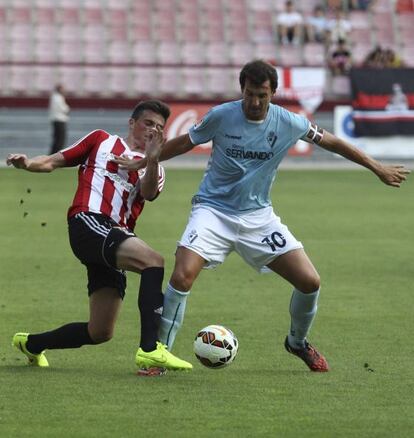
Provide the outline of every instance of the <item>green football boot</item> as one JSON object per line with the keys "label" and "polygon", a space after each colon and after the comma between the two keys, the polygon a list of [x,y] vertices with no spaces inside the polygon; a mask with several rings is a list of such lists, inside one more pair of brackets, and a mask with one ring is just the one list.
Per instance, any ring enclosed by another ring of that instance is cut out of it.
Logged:
{"label": "green football boot", "polygon": [[29,365],[40,367],[48,367],[49,364],[43,351],[38,354],[34,354],[28,351],[26,347],[28,339],[29,333],[16,333],[13,337],[12,345],[18,349],[27,356]]}
{"label": "green football boot", "polygon": [[171,353],[167,350],[167,346],[157,341],[157,348],[150,352],[144,352],[140,347],[137,351],[135,361],[137,366],[141,369],[147,369],[158,368],[172,370],[191,370],[193,367],[191,363],[185,361],[178,358]]}

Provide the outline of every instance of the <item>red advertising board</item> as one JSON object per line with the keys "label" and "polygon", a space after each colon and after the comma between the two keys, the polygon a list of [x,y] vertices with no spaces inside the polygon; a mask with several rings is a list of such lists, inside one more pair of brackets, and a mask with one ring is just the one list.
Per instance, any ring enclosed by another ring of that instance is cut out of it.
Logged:
{"label": "red advertising board", "polygon": [[[188,102],[190,103],[176,103],[170,105],[171,111],[171,115],[166,127],[167,139],[173,138],[188,132],[189,128],[202,119],[202,118],[212,106],[208,104]],[[303,141],[299,141],[296,145],[289,150],[289,155],[302,156],[308,156],[312,154],[312,145]],[[211,142],[205,144],[196,146],[190,153],[197,154],[210,154]],[[293,106],[284,106],[289,110],[305,115],[309,118],[299,106],[291,105]]]}

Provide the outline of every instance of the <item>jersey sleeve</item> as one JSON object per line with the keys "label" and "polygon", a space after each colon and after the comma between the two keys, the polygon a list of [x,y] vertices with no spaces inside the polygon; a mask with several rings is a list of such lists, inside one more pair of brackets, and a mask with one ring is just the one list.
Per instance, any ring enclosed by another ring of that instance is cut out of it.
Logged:
{"label": "jersey sleeve", "polygon": [[308,132],[311,124],[309,120],[301,115],[298,114],[293,112],[289,112],[291,128],[291,134],[293,139],[294,137],[295,141],[295,142],[305,136]]}
{"label": "jersey sleeve", "polygon": [[214,138],[218,129],[220,125],[221,120],[220,113],[216,108],[212,108],[203,118],[202,120],[193,126],[189,130],[189,135],[192,143],[195,145],[206,143]]}
{"label": "jersey sleeve", "polygon": [[98,146],[104,140],[109,137],[109,134],[102,130],[95,130],[85,136],[72,145],[62,150],[61,152],[63,155],[66,162],[66,166],[75,166],[84,163],[94,147]]}

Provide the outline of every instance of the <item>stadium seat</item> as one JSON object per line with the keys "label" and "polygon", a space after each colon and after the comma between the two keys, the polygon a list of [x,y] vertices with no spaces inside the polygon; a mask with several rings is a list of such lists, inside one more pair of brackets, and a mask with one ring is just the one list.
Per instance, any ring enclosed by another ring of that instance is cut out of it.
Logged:
{"label": "stadium seat", "polygon": [[49,94],[57,80],[56,72],[54,66],[34,66],[33,69],[34,76],[33,87],[35,94]]}
{"label": "stadium seat", "polygon": [[203,40],[208,43],[217,43],[224,44],[223,41],[225,41],[224,27],[223,23],[219,21],[220,22],[213,22],[205,23],[202,27],[202,32]]}
{"label": "stadium seat", "polygon": [[290,66],[298,66],[302,65],[303,59],[302,46],[280,46],[277,52],[276,61],[277,65]]}
{"label": "stadium seat", "polygon": [[260,11],[266,11],[270,12],[273,11],[273,0],[253,0],[255,1],[248,2],[248,5],[251,10]]}
{"label": "stadium seat", "polygon": [[85,26],[85,30],[86,30],[88,26],[99,25],[103,25],[104,21],[104,13],[103,9],[99,6],[87,6],[85,5],[83,12],[83,17]]}
{"label": "stadium seat", "polygon": [[228,49],[227,45],[222,42],[209,42],[211,43],[206,43],[205,50],[206,59],[208,64],[213,65],[224,65],[229,63],[229,56]]}
{"label": "stadium seat", "polygon": [[360,11],[354,10],[356,11],[350,11],[349,16],[349,21],[351,22],[352,28],[353,29],[369,29],[371,26],[369,14],[365,11]]}
{"label": "stadium seat", "polygon": [[61,65],[58,69],[58,73],[57,77],[62,84],[63,84],[65,88],[68,93],[75,96],[79,96],[83,94],[82,86],[84,77],[83,70],[77,66]]}
{"label": "stadium seat", "polygon": [[192,43],[199,42],[201,39],[200,32],[200,28],[197,24],[193,24],[192,22],[188,24],[181,24],[177,27],[176,32],[178,40],[184,42],[188,42]]}
{"label": "stadium seat", "polygon": [[201,9],[206,11],[210,10],[217,11],[222,11],[223,9],[223,1],[221,0],[209,0],[207,1],[202,1],[200,5]]}
{"label": "stadium seat", "polygon": [[253,48],[252,44],[248,43],[240,43],[236,42],[229,45],[229,55],[231,64],[236,65],[242,65],[250,61],[253,57]]}
{"label": "stadium seat", "polygon": [[412,0],[397,0],[396,9],[396,11],[400,14],[408,13],[410,12],[414,12],[414,1]]}
{"label": "stadium seat", "polygon": [[167,42],[176,41],[176,38],[175,27],[173,23],[163,23],[159,25],[158,24],[156,29],[153,34],[153,39],[156,41]]}
{"label": "stadium seat", "polygon": [[228,68],[223,68],[211,67],[206,69],[205,77],[206,89],[209,95],[213,97],[220,97],[229,95],[229,73]]}
{"label": "stadium seat", "polygon": [[326,58],[325,52],[325,48],[322,44],[318,43],[306,43],[303,48],[303,55],[304,63],[309,66],[324,66]]}
{"label": "stadium seat", "polygon": [[376,0],[372,2],[371,8],[374,13],[377,12],[385,12],[392,13],[394,6],[394,1],[386,0]]}
{"label": "stadium seat", "polygon": [[96,95],[104,97],[107,93],[108,84],[107,69],[100,67],[96,67],[88,66],[84,68],[83,92],[87,95]]}
{"label": "stadium seat", "polygon": [[108,61],[108,52],[106,43],[102,40],[98,40],[94,41],[86,41],[83,45],[83,58],[86,63],[104,63]]}
{"label": "stadium seat", "polygon": [[107,27],[102,24],[88,24],[84,29],[82,36],[85,42],[93,42],[100,41],[104,39],[106,39],[107,31]]}
{"label": "stadium seat", "polygon": [[[147,42],[152,40],[152,31],[149,22],[145,22],[145,23],[138,24],[133,27],[133,29],[130,29],[130,39],[132,42],[143,41],[147,41]],[[154,30],[155,34],[156,30]]]}
{"label": "stadium seat", "polygon": [[191,42],[184,42],[180,45],[181,51],[181,61],[185,64],[197,64],[197,65],[205,63],[205,52],[203,43]]}
{"label": "stadium seat", "polygon": [[82,33],[83,28],[82,27],[79,23],[74,23],[72,24],[66,23],[58,26],[58,38],[60,41],[69,42],[75,42],[80,40],[80,36]]}
{"label": "stadium seat", "polygon": [[206,96],[206,82],[203,68],[199,68],[183,67],[181,70],[182,90],[185,98],[195,97],[199,98],[205,96]]}
{"label": "stadium seat", "polygon": [[145,41],[136,40],[131,45],[131,55],[132,61],[141,64],[151,64],[157,61],[156,51],[156,47],[155,42],[143,40]]}
{"label": "stadium seat", "polygon": [[63,41],[58,47],[59,58],[61,62],[67,63],[78,62],[83,62],[82,47],[82,43],[79,41]]}
{"label": "stadium seat", "polygon": [[278,46],[274,43],[266,43],[260,42],[254,45],[254,57],[257,58],[264,59],[268,61],[272,61],[272,62],[278,59],[279,55],[278,56],[279,51]]}
{"label": "stadium seat", "polygon": [[23,66],[19,65],[10,65],[8,87],[9,91],[13,94],[21,94],[28,95],[32,94],[32,90],[33,76],[32,66],[27,65]]}
{"label": "stadium seat", "polygon": [[401,43],[407,45],[411,46],[414,45],[414,35],[413,28],[404,27],[399,30],[400,39]]}
{"label": "stadium seat", "polygon": [[226,40],[228,43],[233,42],[248,42],[250,41],[250,37],[248,28],[246,23],[235,23],[227,26],[225,36],[226,34]]}
{"label": "stadium seat", "polygon": [[132,69],[131,94],[138,96],[153,96],[158,94],[158,85],[157,70],[152,67],[135,67]]}
{"label": "stadium seat", "polygon": [[401,57],[407,67],[414,67],[414,42],[413,45],[402,46],[401,51]]}
{"label": "stadium seat", "polygon": [[33,37],[33,28],[31,24],[19,23],[12,23],[14,24],[9,24],[8,31],[8,38],[13,41],[20,41],[25,42],[30,41]]}
{"label": "stadium seat", "polygon": [[109,76],[108,87],[108,91],[113,95],[119,95],[124,96],[129,95],[130,91],[129,89],[131,82],[131,69],[128,67],[112,67],[108,69]]}
{"label": "stadium seat", "polygon": [[58,44],[56,40],[52,39],[48,40],[43,40],[45,41],[40,40],[34,43],[34,58],[35,62],[40,62],[38,63],[47,62],[59,62],[58,48]]}
{"label": "stadium seat", "polygon": [[33,50],[31,40],[25,41],[16,40],[9,43],[9,57],[11,61],[18,62],[28,62],[33,61]]}
{"label": "stadium seat", "polygon": [[336,76],[332,77],[331,89],[333,94],[338,95],[346,96],[350,96],[351,90],[350,80],[348,76]]}
{"label": "stadium seat", "polygon": [[41,6],[33,8],[33,20],[36,25],[54,25],[56,18],[57,12],[57,8],[56,8],[49,6],[50,7],[42,6],[44,7]]}
{"label": "stadium seat", "polygon": [[358,66],[362,65],[366,58],[368,54],[372,51],[373,47],[370,43],[361,42],[355,44],[352,49],[352,54],[353,64],[357,66]]}
{"label": "stadium seat", "polygon": [[112,26],[119,27],[123,27],[127,28],[127,24],[128,18],[127,11],[122,9],[108,9],[105,14],[106,20],[107,25]]}
{"label": "stadium seat", "polygon": [[[23,4],[25,3],[21,3],[9,8],[9,13],[8,20],[10,23],[19,24],[31,24],[32,20],[32,11],[30,6]],[[7,1],[6,4],[7,6]]]}
{"label": "stadium seat", "polygon": [[59,23],[64,24],[78,25],[81,23],[80,12],[80,8],[68,4],[67,6],[62,7],[58,9],[58,15],[57,20],[58,18]]}
{"label": "stadium seat", "polygon": [[175,42],[171,42],[163,41],[158,44],[157,53],[157,58],[159,63],[164,64],[179,64],[181,60],[180,59],[180,46]]}
{"label": "stadium seat", "polygon": [[180,98],[183,96],[182,89],[182,83],[180,75],[180,71],[178,68],[170,67],[162,67],[158,69],[158,93],[165,97],[171,97]]}
{"label": "stadium seat", "polygon": [[108,55],[108,59],[111,64],[128,63],[130,62],[130,56],[131,58],[129,42],[125,41],[113,41],[108,44],[107,51]]}

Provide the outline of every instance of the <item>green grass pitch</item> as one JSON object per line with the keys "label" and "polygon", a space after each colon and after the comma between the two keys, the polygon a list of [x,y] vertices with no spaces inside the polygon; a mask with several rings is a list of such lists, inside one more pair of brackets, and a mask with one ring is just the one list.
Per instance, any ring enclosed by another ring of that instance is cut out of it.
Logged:
{"label": "green grass pitch", "polygon": [[[0,223],[1,229],[0,274],[0,437],[145,437],[406,437],[413,436],[414,420],[413,314],[414,302],[414,177],[399,189],[388,188],[367,171],[281,171],[272,193],[274,208],[297,238],[303,242],[323,281],[318,315],[309,338],[326,356],[333,370],[325,374],[310,373],[302,362],[284,351],[283,343],[289,324],[288,307],[292,287],[274,275],[259,275],[233,254],[218,270],[202,272],[188,300],[186,319],[175,346],[175,353],[195,365],[191,373],[170,373],[162,378],[138,378],[134,373],[134,356],[139,335],[136,299],[139,277],[133,274],[128,276],[128,291],[113,340],[106,344],[74,350],[48,352],[50,369],[26,368],[23,356],[10,346],[15,331],[44,331],[72,321],[87,321],[88,307],[84,269],[72,254],[68,243],[65,217],[75,189],[76,175],[73,170],[59,170],[50,175],[32,174],[12,169],[0,169]],[[186,224],[191,196],[198,186],[203,171],[168,169],[165,192],[154,204],[148,203],[136,230],[137,234],[166,257],[166,282],[173,267],[175,245]],[[232,366],[222,370],[209,370],[198,364],[192,352],[192,342],[197,330],[210,323],[224,324],[234,331],[240,342],[239,354]]]}

